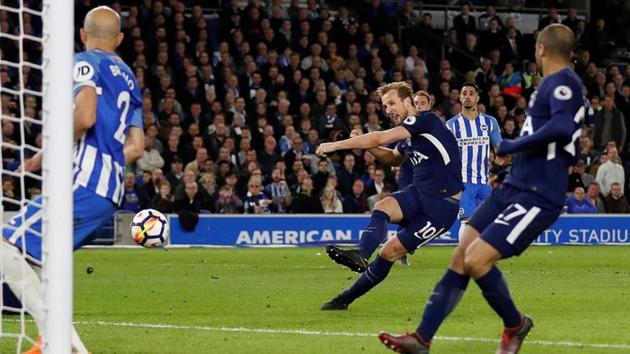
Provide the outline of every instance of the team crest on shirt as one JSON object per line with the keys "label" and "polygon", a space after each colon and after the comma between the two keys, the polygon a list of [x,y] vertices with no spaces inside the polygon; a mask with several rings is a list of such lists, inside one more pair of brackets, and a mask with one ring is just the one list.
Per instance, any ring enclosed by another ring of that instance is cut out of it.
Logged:
{"label": "team crest on shirt", "polygon": [[94,69],[92,65],[86,61],[78,61],[74,66],[73,73],[74,81],[79,82],[84,82],[89,80],[93,77],[94,73]]}
{"label": "team crest on shirt", "polygon": [[568,86],[562,85],[557,87],[553,90],[553,95],[556,99],[561,100],[568,100],[572,98],[572,91]]}
{"label": "team crest on shirt", "polygon": [[405,124],[409,125],[413,125],[416,121],[416,117],[414,116],[409,116],[402,122]]}
{"label": "team crest on shirt", "polygon": [[486,124],[482,123],[481,126],[480,125],[482,131],[486,131],[488,130],[488,126]]}

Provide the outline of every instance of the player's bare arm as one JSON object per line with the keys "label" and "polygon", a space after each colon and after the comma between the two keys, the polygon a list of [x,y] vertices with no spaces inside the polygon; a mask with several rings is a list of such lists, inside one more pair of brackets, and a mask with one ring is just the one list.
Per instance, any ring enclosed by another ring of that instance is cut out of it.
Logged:
{"label": "player's bare arm", "polygon": [[[399,167],[405,160],[406,156],[400,153],[397,149],[390,149],[385,147],[379,146],[368,150],[378,161],[389,166]],[[351,131],[350,138],[364,134],[361,129],[355,129]]]}
{"label": "player's bare arm", "polygon": [[125,163],[128,164],[132,163],[138,159],[143,155],[144,151],[145,138],[144,133],[142,128],[131,126],[129,128],[125,142],[124,149]]}
{"label": "player's bare arm", "polygon": [[411,137],[410,133],[405,128],[398,126],[385,131],[381,131],[371,132],[367,134],[340,141],[328,143],[324,143],[319,146],[316,153],[321,156],[325,155],[325,154],[340,150],[355,149],[369,149],[399,141]]}
{"label": "player's bare arm", "polygon": [[[96,120],[97,95],[94,88],[86,86],[75,96],[74,123],[74,131],[73,136],[75,140],[79,139],[85,132],[95,124]],[[32,157],[24,161],[23,165],[19,167],[18,172],[24,171],[29,172],[34,172],[40,170],[42,166],[42,152],[40,151]]]}
{"label": "player's bare arm", "polygon": [[74,101],[75,105],[74,114],[74,133],[73,135],[75,141],[85,134],[96,122],[97,96],[96,90],[92,87],[86,86],[81,89],[77,94]]}

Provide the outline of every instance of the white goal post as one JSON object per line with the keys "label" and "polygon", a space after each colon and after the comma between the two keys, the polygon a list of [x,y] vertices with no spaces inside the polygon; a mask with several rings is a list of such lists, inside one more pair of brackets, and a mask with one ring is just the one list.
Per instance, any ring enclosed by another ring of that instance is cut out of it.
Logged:
{"label": "white goal post", "polygon": [[[0,92],[3,96],[2,123],[9,122],[14,126],[17,139],[5,139],[0,134],[0,166],[3,182],[5,177],[19,184],[14,194],[5,197],[3,190],[0,222],[3,229],[12,226],[6,223],[4,204],[23,208],[37,194],[25,191],[26,179],[41,181],[42,211],[42,267],[41,278],[45,296],[45,323],[43,327],[43,352],[48,353],[71,353],[73,285],[73,187],[72,183],[73,135],[73,98],[74,4],[73,0],[48,0],[38,1],[16,0],[0,0],[1,24],[0,39],[3,45],[0,60],[3,79],[0,83]],[[0,353],[9,350],[7,338],[15,338],[15,346],[10,351],[20,353],[34,342],[36,333],[24,307],[17,308],[3,303],[3,287],[5,280],[3,275],[0,288]],[[31,131],[32,127],[41,128],[43,163],[41,173],[20,172],[14,168],[39,148],[27,140],[25,131]],[[23,226],[11,229],[18,241],[30,228],[31,223],[26,223],[24,214],[19,213]],[[28,78],[36,70],[41,76],[41,85],[31,86]],[[16,159],[13,166],[3,163],[5,151]],[[36,112],[24,102],[32,98],[38,100]],[[16,317],[4,316],[4,310],[17,313]],[[13,101],[8,109],[4,104],[6,96]],[[9,257],[1,251],[0,257]],[[37,54],[31,57],[34,47]],[[21,256],[26,259],[24,249]],[[42,24],[36,29],[35,23]]]}
{"label": "white goal post", "polygon": [[44,238],[43,249],[43,279],[47,312],[44,337],[46,343],[44,353],[69,353],[71,349],[71,340],[73,291],[73,213],[72,180],[73,110],[73,83],[72,79],[74,39],[74,2],[70,0],[43,0],[43,84],[44,156],[42,173],[43,181],[44,210],[43,229]]}

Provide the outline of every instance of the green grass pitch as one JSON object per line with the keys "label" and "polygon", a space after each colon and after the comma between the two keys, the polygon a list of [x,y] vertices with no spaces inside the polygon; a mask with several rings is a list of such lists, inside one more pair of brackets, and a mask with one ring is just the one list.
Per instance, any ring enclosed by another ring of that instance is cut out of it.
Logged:
{"label": "green grass pitch", "polygon": [[[375,338],[379,330],[401,332],[415,330],[428,294],[446,269],[452,247],[427,247],[410,257],[411,267],[395,265],[387,280],[343,312],[321,312],[318,307],[352,283],[356,275],[331,262],[321,248],[253,249],[86,249],[75,254],[75,325],[92,353],[384,353],[389,351]],[[630,353],[630,249],[623,247],[532,247],[523,256],[501,262],[500,266],[507,278],[517,306],[535,319],[535,326],[523,347],[522,353]],[[472,282],[460,305],[440,329],[431,353],[494,353],[501,330],[501,322],[483,300],[476,285]],[[1,338],[0,353],[15,353],[14,339]],[[17,326],[14,318],[4,316],[4,331],[15,330]],[[90,274],[85,271],[89,265],[95,270]]]}

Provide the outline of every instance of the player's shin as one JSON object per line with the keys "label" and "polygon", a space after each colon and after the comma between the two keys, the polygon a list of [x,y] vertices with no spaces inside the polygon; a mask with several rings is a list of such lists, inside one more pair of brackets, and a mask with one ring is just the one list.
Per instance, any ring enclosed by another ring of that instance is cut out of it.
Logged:
{"label": "player's shin", "polygon": [[390,219],[388,214],[380,210],[374,210],[367,228],[362,234],[358,249],[361,256],[366,259],[369,259],[380,243],[386,241],[388,226]]}
{"label": "player's shin", "polygon": [[426,304],[421,323],[417,329],[418,334],[427,342],[430,342],[440,326],[449,314],[453,311],[460,301],[467,287],[469,280],[469,276],[460,274],[450,269],[449,269],[435,287]]}
{"label": "player's shin", "polygon": [[28,313],[32,316],[36,323],[39,335],[41,335],[45,319],[45,309],[43,289],[39,278],[36,273],[23,257],[18,249],[4,241],[0,241],[2,249],[0,260],[3,276],[12,291],[22,303]]}
{"label": "player's shin", "polygon": [[505,327],[510,328],[518,327],[521,323],[522,317],[518,310],[517,310],[509,292],[507,283],[500,270],[494,265],[486,274],[475,280],[482,291],[484,297],[488,303],[502,319]]}
{"label": "player's shin", "polygon": [[366,271],[362,273],[355,283],[350,288],[343,292],[340,296],[344,303],[350,304],[356,299],[366,293],[385,279],[390,271],[394,262],[384,259],[379,255],[368,267]]}

